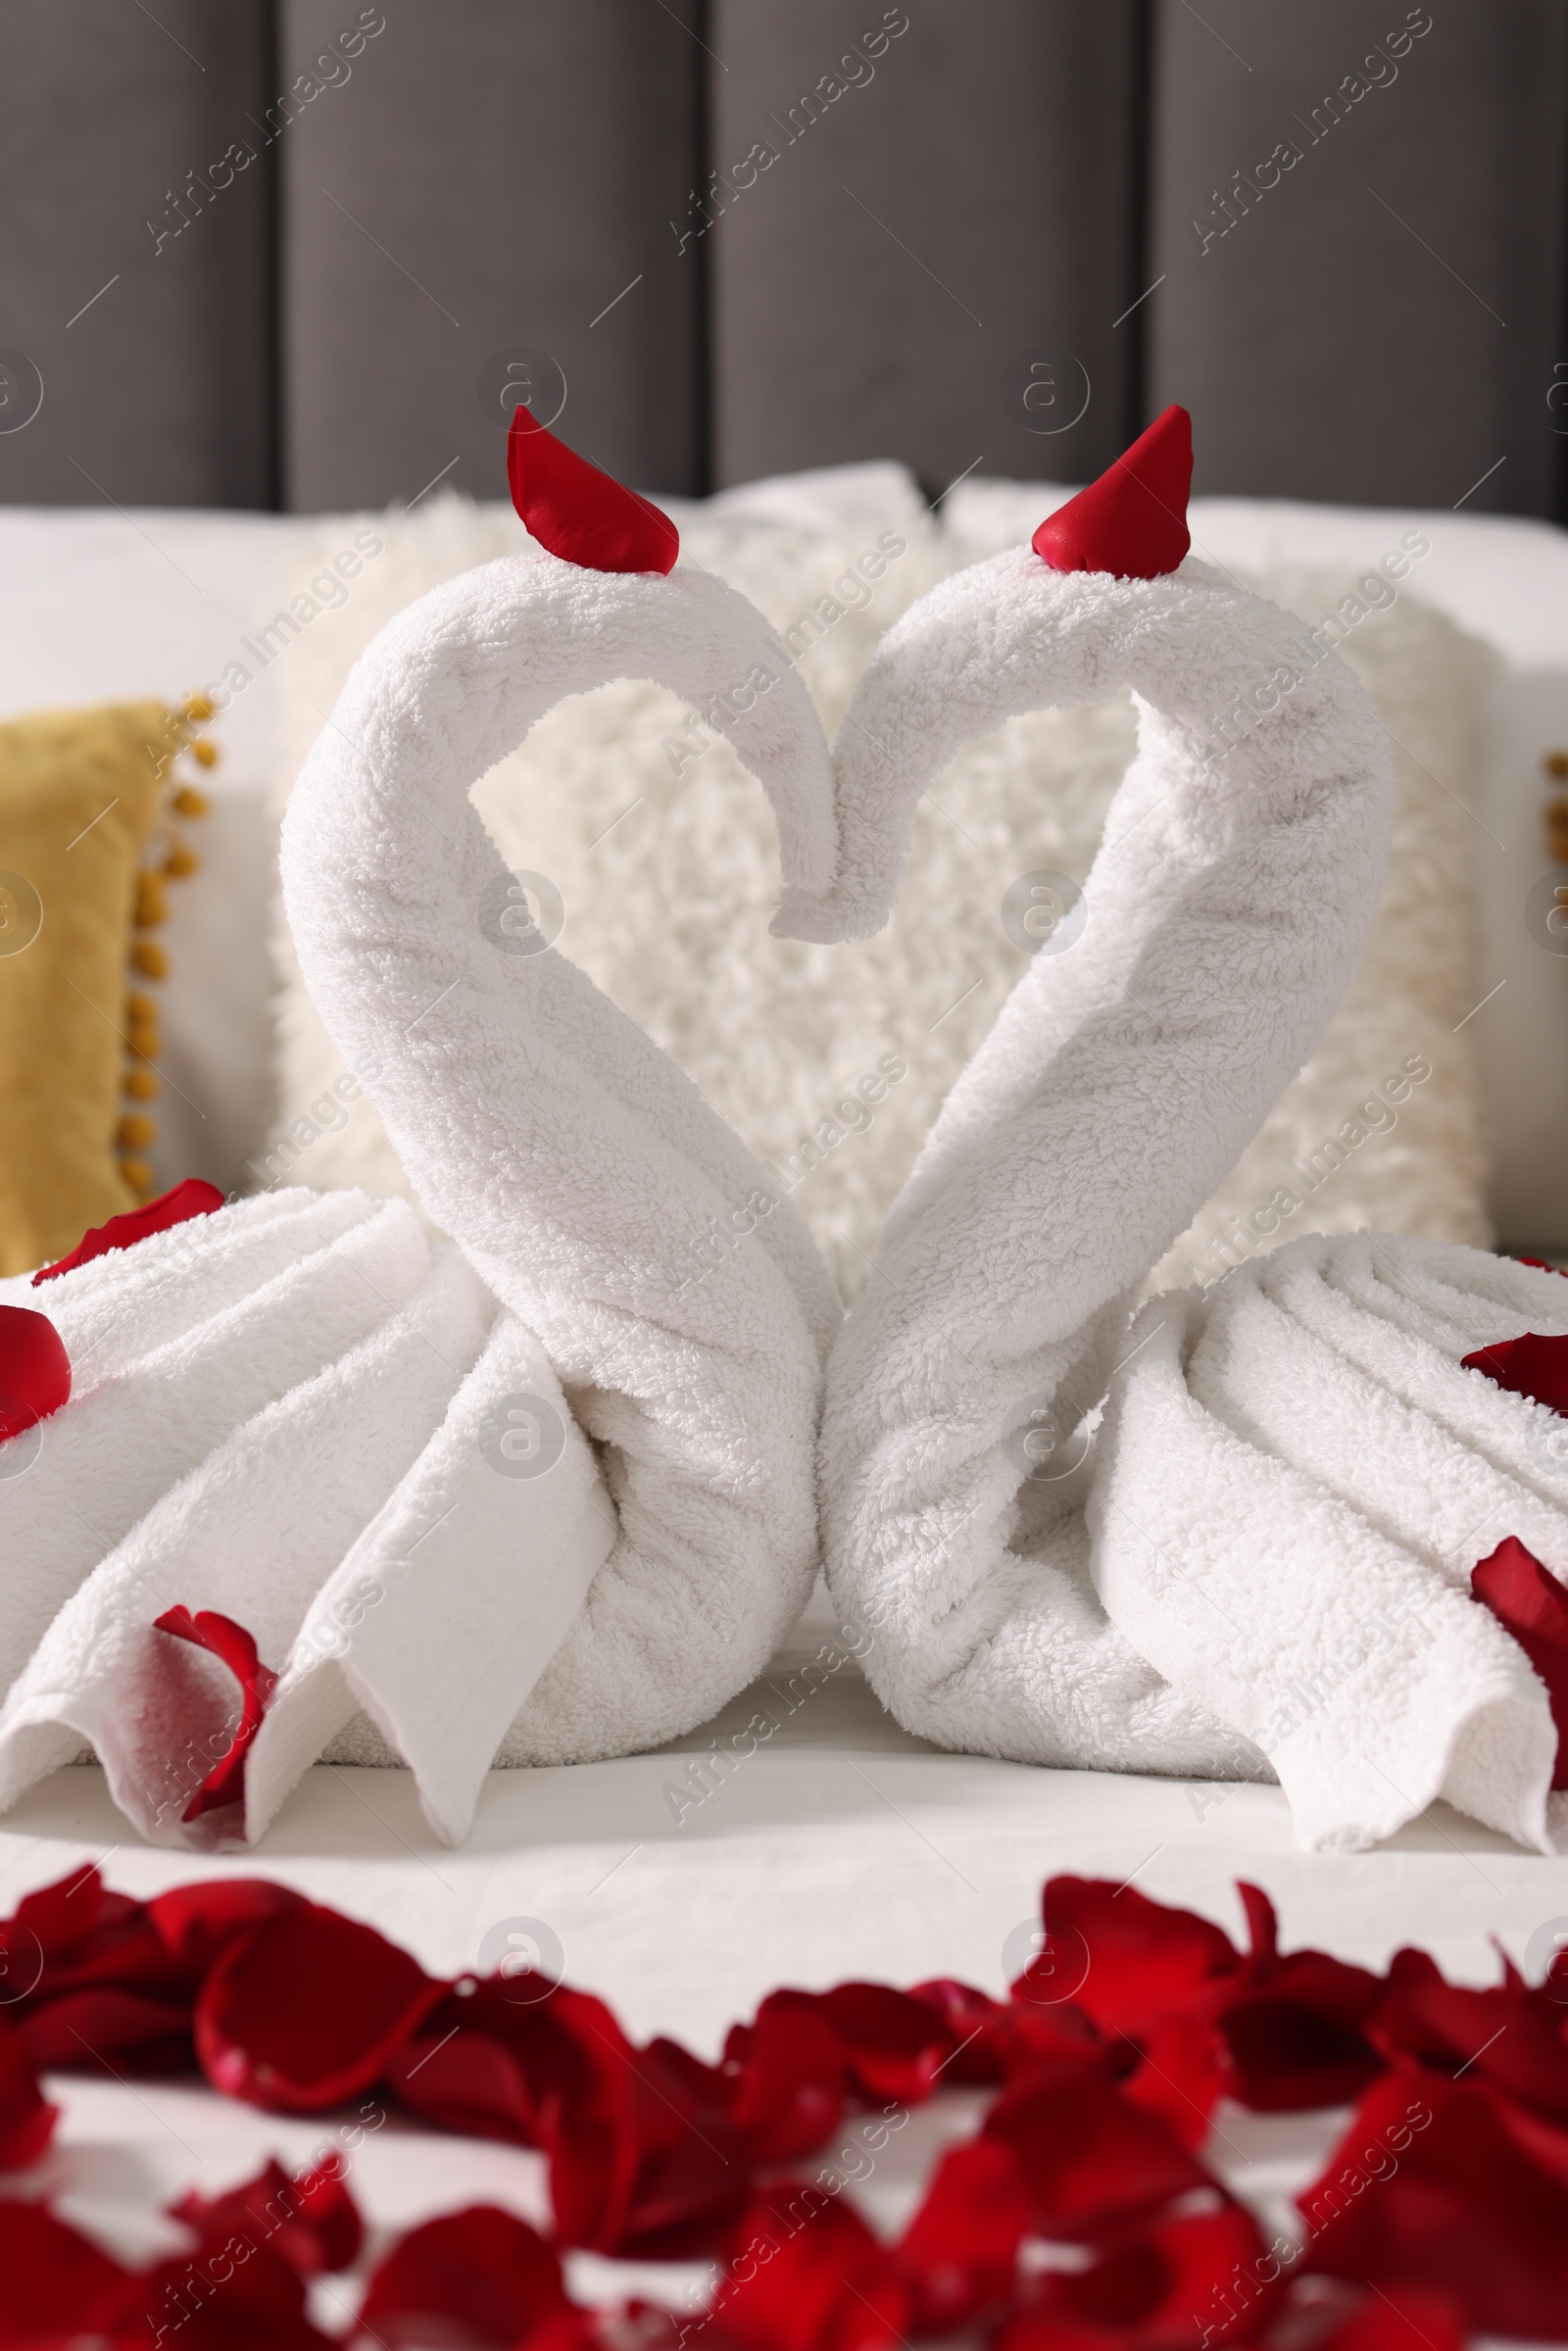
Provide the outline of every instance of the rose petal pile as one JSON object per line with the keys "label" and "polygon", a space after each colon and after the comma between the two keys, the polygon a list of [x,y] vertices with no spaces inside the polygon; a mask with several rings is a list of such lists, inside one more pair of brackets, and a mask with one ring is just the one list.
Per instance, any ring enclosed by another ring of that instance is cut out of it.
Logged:
{"label": "rose petal pile", "polygon": [[[1400,1951],[1383,1977],[1312,1949],[1281,1954],[1268,1897],[1246,1886],[1247,1951],[1209,1921],[1097,1880],[1048,1881],[1037,1953],[1004,2001],[955,1982],[774,1991],[710,2066],[667,2038],[637,2047],[600,1999],[534,1977],[438,1981],[373,1930],[267,1881],[219,1880],[135,1903],[88,1872],[28,1896],[0,1931],[0,2164],[22,2170],[43,2153],[56,2116],[37,2087],[38,2071],[89,2064],[124,2077],[201,2069],[215,2088],[281,2114],[318,2114],[372,2092],[416,2121],[541,2149],[550,2168],[554,2243],[509,2213],[477,2207],[416,2229],[373,2268],[348,2337],[324,2335],[312,2318],[308,2281],[357,2261],[363,2229],[336,2160],[291,2179],[274,2166],[235,2190],[176,2206],[195,2250],[145,2272],[128,2272],[34,2201],[0,2202],[0,2351],[80,2343],[123,2351],[177,2328],[184,2351],[288,2351],[334,2341],[577,2351],[868,2351],[964,2331],[1004,2351],[1167,2351],[1229,2344],[1291,2351],[1456,2351],[1472,2332],[1560,2338],[1568,2313],[1568,1963],[1531,1988],[1509,1964],[1494,1988],[1454,1986],[1422,1952]],[[1263,2113],[1351,2109],[1328,2167],[1299,2199],[1299,2228],[1273,2240],[1201,2159],[1221,2099]],[[871,2230],[831,2162],[803,2173],[847,2124],[873,2157],[932,2092],[958,2083],[992,2092],[976,2135],[942,2154],[909,2226],[891,2243]],[[707,2308],[681,2320],[645,2304],[612,2315],[575,2306],[560,2270],[564,2246],[643,2260],[711,2258],[716,2278]]]}

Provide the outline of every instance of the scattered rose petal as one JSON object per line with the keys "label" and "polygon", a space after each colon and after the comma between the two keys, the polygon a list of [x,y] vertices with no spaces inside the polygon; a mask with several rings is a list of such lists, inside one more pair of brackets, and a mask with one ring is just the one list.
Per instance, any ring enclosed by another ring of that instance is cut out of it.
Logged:
{"label": "scattered rose petal", "polygon": [[1178,2013],[1148,2029],[1137,2043],[1124,2044],[1126,2054],[1137,2059],[1125,2073],[1115,2064],[1119,2051],[1110,2051],[1113,2076],[1122,2097],[1157,2118],[1181,2145],[1196,2152],[1208,2138],[1212,2115],[1220,2097],[1234,2087],[1228,2048],[1220,2031],[1206,2014],[1184,2016]]}
{"label": "scattered rose petal", "polygon": [[1063,2062],[1024,2078],[1003,2092],[986,2117],[982,2132],[1011,2147],[1033,2200],[1036,2229],[1043,2234],[1088,2240],[1196,2188],[1213,2185],[1208,2174],[1154,2115],[1143,2111],[1122,2097],[1101,2067]]}
{"label": "scattered rose petal", "polygon": [[1453,2297],[1471,2325],[1503,2334],[1553,2338],[1568,2308],[1568,2187],[1548,2178],[1509,2134],[1484,2088],[1400,2072],[1387,2074],[1372,2084],[1320,2179],[1298,2199],[1310,2234],[1301,2269],[1376,2284],[1415,2279]]}
{"label": "scattered rose petal", "polygon": [[106,2334],[133,2287],[129,2276],[92,2242],[38,2204],[0,2200],[0,2347],[64,2344],[102,2329]]}
{"label": "scattered rose petal", "polygon": [[752,2025],[733,2027],[724,2045],[730,2120],[745,2138],[754,2161],[790,2161],[818,2148],[837,2127],[843,2110],[847,2067],[842,2040],[810,1995],[781,1990],[764,1998]]}
{"label": "scattered rose petal", "polygon": [[196,2053],[210,2081],[226,2094],[280,2111],[311,2114],[344,2101],[374,2082],[446,1988],[425,1976],[415,1960],[371,1929],[312,1903],[278,1912],[224,1948],[210,1970],[194,2006]]}
{"label": "scattered rose petal", "polygon": [[1193,2006],[1240,1977],[1243,1961],[1221,1929],[1197,1914],[1160,1905],[1130,1886],[1116,1887],[1110,1882],[1059,1877],[1048,1881],[1042,1900],[1047,1942],[1080,1938],[1088,1967],[1072,2000],[1104,2032],[1137,2034],[1162,2017]]}
{"label": "scattered rose petal", "polygon": [[1546,1690],[1558,1742],[1551,1787],[1555,1791],[1568,1788],[1568,1592],[1517,1539],[1508,1537],[1471,1571],[1472,1594],[1492,1611],[1522,1648]]}
{"label": "scattered rose petal", "polygon": [[106,2074],[169,2075],[188,2071],[193,2059],[189,2007],[111,1985],[96,1985],[65,1992],[52,2000],[27,2006],[17,2027],[38,2071],[84,2067]]}
{"label": "scattered rose petal", "polygon": [[256,2177],[218,2196],[204,2199],[195,2189],[171,2208],[172,2216],[186,2223],[202,2238],[215,2241],[236,2234],[253,2243],[265,2243],[303,2278],[347,2270],[358,2257],[364,2234],[360,2214],[348,2189],[341,2161],[333,2155],[317,2168],[291,2176],[273,2159]]}
{"label": "scattered rose petal", "polygon": [[938,1979],[911,1986],[909,1997],[933,2008],[947,2027],[955,2051],[942,2073],[946,2085],[992,2086],[1004,2079],[1003,2044],[1009,2013],[1007,2004],[957,1981]]}
{"label": "scattered rose petal", "polygon": [[305,2279],[271,2247],[236,2229],[223,2237],[205,2237],[191,2256],[172,2258],[134,2279],[134,2300],[113,2339],[115,2351],[146,2351],[155,2344],[179,2351],[341,2351],[341,2345],[313,2327],[307,2315]]}
{"label": "scattered rose petal", "polygon": [[0,1442],[22,1435],[60,1409],[69,1399],[72,1388],[72,1370],[67,1350],[52,1322],[42,1313],[13,1305],[0,1305]]}
{"label": "scattered rose petal", "polygon": [[1463,2351],[1466,2334],[1462,2312],[1450,2297],[1414,2283],[1392,2281],[1356,2298],[1337,2319],[1329,2332],[1312,2334],[1306,2351]]}
{"label": "scattered rose petal", "polygon": [[906,2338],[910,2322],[910,2294],[890,2257],[844,2199],[814,2186],[784,2183],[760,2194],[743,2215],[729,2240],[710,2322],[717,2343],[741,2351],[882,2351]]}
{"label": "scattered rose petal", "polygon": [[373,2271],[365,2292],[356,2338],[387,2346],[389,2351],[440,2343],[507,2347],[530,2341],[535,2326],[570,2309],[557,2255],[526,2223],[498,2207],[476,2206],[426,2223],[404,2237]]}
{"label": "scattered rose petal", "polygon": [[150,1202],[111,1218],[103,1227],[90,1229],[70,1254],[33,1274],[32,1286],[62,1275],[103,1254],[134,1246],[138,1242],[199,1216],[212,1214],[223,1206],[223,1197],[214,1186],[198,1179],[186,1179]]}
{"label": "scattered rose petal", "polygon": [[199,1978],[230,1940],[278,1912],[305,1907],[305,1897],[289,1887],[268,1881],[237,1878],[199,1882],[154,1896],[145,1908],[152,1929],[172,1959]]}
{"label": "scattered rose petal", "polygon": [[243,1802],[246,1758],[275,1686],[278,1676],[260,1662],[255,1637],[233,1620],[216,1611],[191,1612],[183,1606],[174,1606],[155,1620],[155,1629],[200,1647],[220,1660],[239,1682],[242,1695],[241,1718],[228,1750],[203,1780],[181,1817],[188,1823],[209,1811]]}
{"label": "scattered rose petal", "polygon": [[1564,2038],[1565,2008],[1547,1992],[1527,1986],[1515,1976],[1498,1987],[1478,1988],[1448,1984],[1427,1953],[1406,1949],[1396,1953],[1369,2027],[1371,2038],[1390,2061],[1448,2080],[1464,2079],[1495,2090],[1568,2129],[1568,2041]]}
{"label": "scattered rose petal", "polygon": [[1029,2308],[1002,2330],[997,2351],[1051,2351],[1058,2328],[1097,2328],[1121,2351],[1178,2351],[1252,2338],[1270,2318],[1281,2296],[1281,2269],[1249,2213],[1228,2200],[1215,2208],[1167,2216],[1144,2231],[1106,2246],[1092,2266],[1080,2271],[1048,2271],[1036,2279]]}
{"label": "scattered rose petal", "polygon": [[385,2083],[412,2114],[443,2130],[528,2146],[538,2145],[539,2118],[529,2086],[524,2050],[513,2045],[513,2016],[491,1986],[477,1984],[466,1998],[451,1994],[431,2010],[400,2049],[388,2056]]}
{"label": "scattered rose petal", "polygon": [[1229,2059],[1229,2093],[1257,2112],[1306,2111],[1350,2102],[1380,2070],[1383,2061],[1366,2036],[1366,2022],[1383,1987],[1371,1973],[1310,1948],[1280,1956],[1274,1909],[1262,1889],[1245,1884],[1239,1887],[1248,1911],[1252,1946],[1244,1986],[1225,1999],[1217,2020]]}
{"label": "scattered rose petal", "polygon": [[1568,1337],[1525,1333],[1514,1339],[1484,1347],[1461,1358],[1462,1368],[1478,1370],[1503,1389],[1543,1403],[1553,1411],[1568,1416]]}
{"label": "scattered rose petal", "polygon": [[49,2143],[59,2112],[42,2098],[31,2058],[20,2033],[0,2014],[0,2171],[9,2172],[24,2169],[39,2158]]}
{"label": "scattered rose petal", "polygon": [[945,2331],[1001,2312],[1010,2296],[1019,2246],[1030,2228],[1035,2204],[1011,2148],[1001,2140],[982,2137],[948,2150],[940,2159],[922,2202],[897,2249],[897,2263],[913,2296],[913,2323],[922,2329]]}

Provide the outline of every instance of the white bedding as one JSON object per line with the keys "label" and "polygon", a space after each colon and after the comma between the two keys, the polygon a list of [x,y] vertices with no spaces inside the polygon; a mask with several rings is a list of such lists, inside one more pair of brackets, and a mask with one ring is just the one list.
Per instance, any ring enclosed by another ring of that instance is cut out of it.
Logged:
{"label": "white bedding", "polygon": [[[113,1886],[142,1896],[199,1875],[273,1876],[382,1929],[437,1971],[477,1966],[489,1936],[512,1921],[560,1938],[566,1980],[606,1995],[636,2038],[669,2032],[708,2056],[770,1987],[869,1978],[901,1984],[949,1973],[998,1993],[1026,1957],[1042,1879],[1058,1871],[1100,1876],[1209,1915],[1243,1940],[1238,1876],[1262,1884],[1280,1908],[1283,1948],[1308,1942],[1377,1967],[1401,1943],[1425,1945],[1455,1978],[1495,1980],[1494,1937],[1537,1974],[1552,1924],[1568,1933],[1568,1867],[1530,1855],[1440,1805],[1369,1856],[1308,1856],[1298,1850],[1281,1789],[1044,1770],[941,1753],[898,1730],[866,1687],[820,1592],[765,1675],[703,1732],[655,1753],[602,1764],[491,1774],[468,1843],[455,1852],[436,1843],[421,1818],[412,1773],[316,1767],[252,1852],[200,1860],[136,1842],[92,1767],[65,1767],[19,1803],[0,1831],[0,1912],[25,1891],[96,1860]],[[130,2258],[176,2242],[156,2208],[196,2181],[206,2193],[246,2176],[269,2152],[301,2159],[332,2127],[268,2116],[191,2086],[57,2077],[48,2086],[66,2111],[57,2148],[29,2183],[58,2195],[60,2211]],[[352,2159],[351,2183],[374,2222],[395,2229],[473,2200],[498,2201],[538,2222],[546,2213],[540,2158],[406,2127],[391,2118]],[[1260,2117],[1226,2109],[1207,2157],[1264,2214],[1281,2214],[1336,2139],[1339,2115]],[[920,2110],[858,2195],[875,2227],[902,2226],[937,2144],[971,2128],[972,2101],[957,2093]],[[647,2291],[673,2303],[702,2281],[697,2265],[637,2269],[577,2254],[569,2266],[580,2294]],[[754,1718],[770,1713],[780,1727],[693,1803],[693,1759],[751,1743]],[[323,2298],[323,2324],[345,2317]]]}

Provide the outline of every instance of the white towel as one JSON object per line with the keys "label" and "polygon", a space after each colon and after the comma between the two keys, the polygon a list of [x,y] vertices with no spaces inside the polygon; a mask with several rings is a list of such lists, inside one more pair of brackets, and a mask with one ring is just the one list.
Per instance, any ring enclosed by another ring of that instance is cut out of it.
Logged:
{"label": "white towel", "polygon": [[[837,840],[831,772],[819,725],[785,652],[751,605],[708,574],[681,566],[667,577],[588,572],[548,555],[492,563],[433,592],[388,627],[358,664],[293,793],[282,843],[285,904],[309,990],[337,1045],[368,1085],[422,1202],[549,1358],[600,1457],[618,1522],[613,1546],[504,1742],[505,1761],[559,1763],[654,1745],[706,1720],[757,1673],[807,1598],[818,1555],[812,1467],[822,1356],[841,1316],[836,1290],[797,1210],[670,1059],[590,984],[529,916],[467,797],[472,784],[562,698],[627,675],[663,683],[697,706],[769,791],[779,828],[787,906],[823,890]],[[453,1628],[451,1659],[470,1655],[467,1630]]]}
{"label": "white towel", "polygon": [[1192,562],[1152,582],[1053,570],[1022,549],[945,581],[889,631],[852,705],[839,755],[843,862],[837,886],[798,916],[817,936],[860,935],[886,917],[918,797],[958,744],[1022,711],[1135,689],[1141,740],[1085,888],[1081,936],[1047,942],[947,1103],[891,1217],[870,1285],[850,1315],[831,1358],[820,1461],[827,1571],[835,1599],[871,1636],[867,1674],[900,1721],[946,1745],[1035,1761],[1165,1772],[1267,1774],[1265,1759],[1206,1701],[1168,1680],[1102,1606],[1092,1577],[1087,1416],[1105,1391],[1141,1282],[1242,1149],[1311,1049],[1355,966],[1383,879],[1394,794],[1387,745],[1359,686],[1297,622]]}
{"label": "white towel", "polygon": [[[71,1402],[0,1450],[0,1526],[9,1569],[0,1619],[0,1806],[90,1739],[121,1808],[154,1840],[204,1846],[259,1837],[299,1774],[362,1708],[414,1772],[433,1829],[461,1838],[490,1762],[585,1760],[653,1744],[703,1722],[757,1673],[806,1600],[817,1558],[812,1461],[824,1350],[841,1315],[836,1291],[799,1215],[679,1071],[556,950],[466,802],[470,785],[562,697],[621,675],[654,677],[694,700],[771,792],[789,894],[818,895],[831,875],[837,832],[827,749],[786,654],[750,605],[703,572],[622,577],[524,556],[470,573],[403,614],[367,652],[298,783],[283,840],[286,896],[308,980],[449,1238],[433,1244],[406,1203],[296,1193],[238,1203],[4,1298],[51,1315],[74,1365]],[[226,1665],[156,1625],[171,1607],[225,1615],[254,1638],[270,1681],[265,1718],[245,1753],[244,1801],[200,1811],[193,1800],[241,1721],[240,1686]]]}
{"label": "white towel", "polygon": [[1509,1535],[1568,1582],[1568,1498],[1559,1415],[1461,1365],[1463,1355],[1525,1331],[1568,1335],[1568,1284],[1560,1276],[1459,1248],[1363,1233],[1348,1239],[1303,1238],[1233,1271],[1212,1294],[1171,1293],[1144,1308],[1111,1390],[1090,1508],[1097,1584],[1112,1621],[1177,1690],[1220,1718],[1269,1756],[1306,1845],[1356,1850],[1411,1819],[1439,1794],[1519,1841],[1551,1851],[1568,1824],[1568,1798],[1547,1796],[1558,1743],[1544,1689],[1497,1619],[1470,1596],[1470,1571]]}
{"label": "white towel", "polygon": [[[453,1839],[465,1834],[490,1756],[611,1546],[614,1522],[598,1467],[539,1348],[447,1243],[434,1249],[407,1203],[294,1192],[239,1203],[90,1261],[34,1290],[8,1282],[5,1300],[48,1311],[73,1359],[74,1396],[64,1409],[0,1449],[0,1522],[9,1568],[0,1665],[10,1687],[0,1716],[0,1806],[90,1740],[122,1809],[152,1841],[208,1846],[260,1837],[298,1774],[359,1705],[368,1708],[414,1765],[431,1826]],[[255,1637],[263,1664],[282,1672],[262,1731],[246,1756],[246,1804],[185,1818],[206,1775],[228,1752],[241,1709],[229,1671],[155,1626],[174,1606],[228,1615]],[[497,1469],[489,1416],[525,1394],[558,1440],[548,1478]],[[451,1645],[461,1644],[464,1676],[455,1693]]]}

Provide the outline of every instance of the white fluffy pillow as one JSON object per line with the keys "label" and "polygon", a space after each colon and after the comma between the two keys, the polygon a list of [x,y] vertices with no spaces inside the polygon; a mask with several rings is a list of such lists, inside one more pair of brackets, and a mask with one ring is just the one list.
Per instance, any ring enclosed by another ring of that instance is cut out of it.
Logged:
{"label": "white fluffy pillow", "polygon": [[[509,864],[550,876],[567,908],[559,944],[690,1073],[715,1106],[792,1190],[850,1298],[862,1287],[881,1221],[951,1084],[987,1030],[1025,960],[1002,922],[1003,896],[1019,874],[1046,869],[1083,881],[1134,735],[1128,701],[1016,720],[956,760],[922,806],[895,917],[877,939],[827,949],[772,940],[765,927],[778,885],[776,839],[761,791],[667,690],[630,681],[564,704],[476,787],[475,802]],[[1489,657],[1450,623],[1405,593],[1352,624],[1344,648],[1395,741],[1401,792],[1391,878],[1363,966],[1320,1048],[1215,1198],[1158,1270],[1158,1282],[1212,1279],[1239,1256],[1304,1230],[1380,1229],[1486,1245],[1474,1072],[1462,1020],[1478,1000],[1466,801],[1471,730]],[[878,635],[912,600],[976,555],[914,503],[895,497],[829,531],[684,510],[682,553],[744,591],[789,638],[830,739]],[[374,519],[385,546],[338,611],[323,612],[278,661],[283,797],[352,661],[391,614],[453,573],[528,543],[511,511],[443,498],[416,516]],[[304,994],[285,940],[278,1026],[281,1122],[260,1179],[406,1192],[403,1174],[368,1101],[347,1115],[329,1090],[341,1067]],[[1248,584],[1309,619],[1364,609],[1349,576],[1296,573],[1252,577]],[[1370,1091],[1402,1069],[1414,1079],[1394,1129],[1356,1117]],[[338,517],[274,585],[280,605],[344,542]],[[876,1111],[846,1100],[873,1072],[891,1080]],[[889,562],[873,592],[852,567],[876,548]],[[1286,1221],[1271,1204],[1283,1189],[1304,1201]]]}

